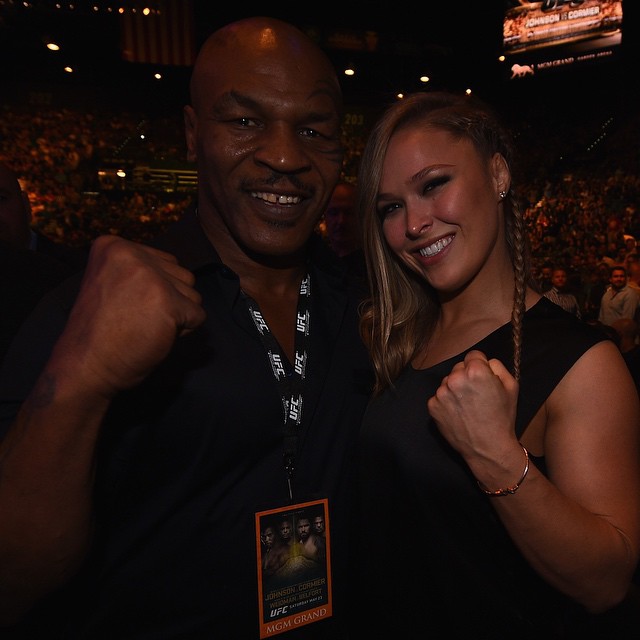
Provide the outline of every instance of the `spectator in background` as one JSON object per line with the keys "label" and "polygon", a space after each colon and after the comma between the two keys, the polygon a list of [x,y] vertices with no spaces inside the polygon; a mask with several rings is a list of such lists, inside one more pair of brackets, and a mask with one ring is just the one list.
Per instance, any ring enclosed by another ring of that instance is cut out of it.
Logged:
{"label": "spectator in background", "polygon": [[71,267],[52,256],[29,249],[30,237],[29,221],[30,217],[29,203],[15,175],[7,165],[0,163],[0,302],[2,309],[0,316],[0,365],[15,334],[23,322],[43,296],[73,273]]}
{"label": "spectator in background", "polygon": [[622,318],[613,322],[610,326],[613,327],[620,336],[619,347],[622,352],[626,353],[639,346],[638,342],[639,334],[639,326],[636,320],[628,318]]}
{"label": "spectator in background", "polygon": [[609,274],[610,270],[608,266],[605,262],[599,262],[588,271],[584,280],[583,299],[583,315],[584,319],[590,321],[597,320],[599,314],[602,297],[609,286]]}
{"label": "spectator in background", "polygon": [[640,361],[639,326],[636,320],[628,318],[621,318],[613,322],[611,326],[619,336],[619,341],[618,345],[627,364],[631,373],[637,388],[640,392]]}
{"label": "spectator in background", "polygon": [[336,185],[324,214],[328,242],[333,251],[340,257],[346,257],[360,248],[359,230],[356,209],[356,188],[353,183],[342,181]]}
{"label": "spectator in background", "polygon": [[23,248],[30,248],[31,244],[31,211],[27,195],[22,189],[19,181],[16,175],[9,166],[0,160],[0,241],[13,246]]}
{"label": "spectator in background", "polygon": [[552,264],[545,262],[540,268],[535,284],[537,288],[540,293],[544,293],[552,288],[552,278],[553,268]]}
{"label": "spectator in background", "polygon": [[614,321],[623,318],[635,319],[640,301],[640,296],[634,289],[627,284],[627,271],[623,266],[617,265],[610,269],[609,281],[610,285],[602,296],[598,318],[603,324],[612,325]]}
{"label": "spectator in background", "polygon": [[356,206],[356,200],[357,194],[356,187],[353,183],[342,181],[336,185],[324,214],[326,229],[327,240],[331,248],[349,267],[353,271],[361,277],[365,276],[364,258],[362,253]]}
{"label": "spectator in background", "polygon": [[46,254],[66,264],[74,270],[80,270],[86,261],[86,252],[81,249],[71,247],[55,242],[43,234],[33,229],[31,225],[32,215],[28,196],[22,188],[18,178],[14,171],[4,162],[0,160],[0,240],[13,246],[32,250],[42,254]]}
{"label": "spectator in background", "polygon": [[628,255],[625,262],[625,266],[627,270],[627,285],[637,291],[640,296],[640,263],[639,256],[636,252]]}
{"label": "spectator in background", "polygon": [[630,256],[634,256],[637,260],[637,241],[632,235],[626,234],[624,236],[624,246],[625,266],[627,266],[627,261]]}
{"label": "spectator in background", "polygon": [[543,293],[544,296],[565,310],[580,318],[581,314],[580,307],[576,296],[567,290],[567,271],[563,268],[557,267],[552,270],[551,281],[552,287]]}

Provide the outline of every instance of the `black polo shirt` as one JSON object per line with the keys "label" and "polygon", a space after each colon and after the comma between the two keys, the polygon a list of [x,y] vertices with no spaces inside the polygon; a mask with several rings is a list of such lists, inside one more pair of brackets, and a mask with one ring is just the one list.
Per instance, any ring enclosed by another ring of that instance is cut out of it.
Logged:
{"label": "black polo shirt", "polygon": [[[207,316],[203,326],[179,341],[166,361],[139,387],[117,397],[104,424],[99,445],[95,497],[97,531],[94,548],[84,568],[68,588],[46,601],[24,626],[46,632],[41,638],[258,638],[255,512],[286,505],[288,496],[283,464],[283,412],[281,396],[260,338],[241,296],[237,275],[222,264],[192,212],[155,245],[176,254],[181,264],[193,271]],[[334,620],[305,627],[284,637],[343,637],[335,626],[349,601],[345,573],[353,447],[372,381],[368,358],[356,328],[358,296],[338,262],[318,237],[312,239],[309,267],[312,281],[310,343],[295,485],[297,502],[328,497],[331,529],[334,601]],[[26,323],[7,357],[0,385],[0,435],[8,426],[46,358],[72,304],[74,287],[59,287]]]}

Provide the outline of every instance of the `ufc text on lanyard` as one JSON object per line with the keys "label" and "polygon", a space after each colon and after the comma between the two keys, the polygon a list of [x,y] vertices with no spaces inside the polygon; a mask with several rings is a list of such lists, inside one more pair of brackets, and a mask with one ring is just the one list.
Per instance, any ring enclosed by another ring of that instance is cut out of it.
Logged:
{"label": "ufc text on lanyard", "polygon": [[298,301],[294,347],[295,351],[293,367],[286,367],[287,359],[264,319],[256,301],[243,291],[243,295],[250,313],[266,350],[282,399],[284,423],[284,450],[283,459],[289,495],[289,499],[293,502],[293,478],[295,467],[298,434],[302,420],[304,401],[303,393],[308,355],[310,320],[311,279],[308,273],[301,282]]}

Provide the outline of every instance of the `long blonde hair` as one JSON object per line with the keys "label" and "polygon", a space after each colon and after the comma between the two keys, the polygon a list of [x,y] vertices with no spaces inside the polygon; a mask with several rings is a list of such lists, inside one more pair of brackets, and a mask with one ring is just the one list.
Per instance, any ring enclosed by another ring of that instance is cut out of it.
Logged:
{"label": "long blonde hair", "polygon": [[[459,138],[469,139],[487,163],[496,153],[501,154],[510,170],[513,162],[513,147],[510,134],[489,106],[474,98],[443,92],[421,92],[409,96],[389,107],[375,125],[368,138],[359,169],[358,183],[360,188],[358,204],[363,244],[369,279],[370,298],[362,305],[360,331],[369,349],[376,374],[375,394],[391,386],[404,367],[409,363],[433,330],[439,313],[439,304],[435,291],[401,262],[389,248],[383,236],[381,219],[377,212],[376,202],[383,165],[390,139],[397,130],[415,124],[446,131]],[[512,373],[519,380],[522,334],[522,322],[525,310],[526,286],[530,279],[528,241],[522,212],[512,186],[504,199],[505,233],[514,272],[514,298],[512,312],[513,338],[513,354]]]}

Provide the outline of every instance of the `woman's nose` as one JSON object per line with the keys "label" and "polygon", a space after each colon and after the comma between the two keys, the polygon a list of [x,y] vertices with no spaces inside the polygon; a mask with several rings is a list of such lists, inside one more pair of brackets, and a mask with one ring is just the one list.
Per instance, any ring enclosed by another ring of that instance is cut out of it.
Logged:
{"label": "woman's nose", "polygon": [[425,233],[432,224],[432,220],[431,216],[423,214],[425,213],[413,214],[407,209],[407,226],[405,234],[408,238],[416,238]]}

